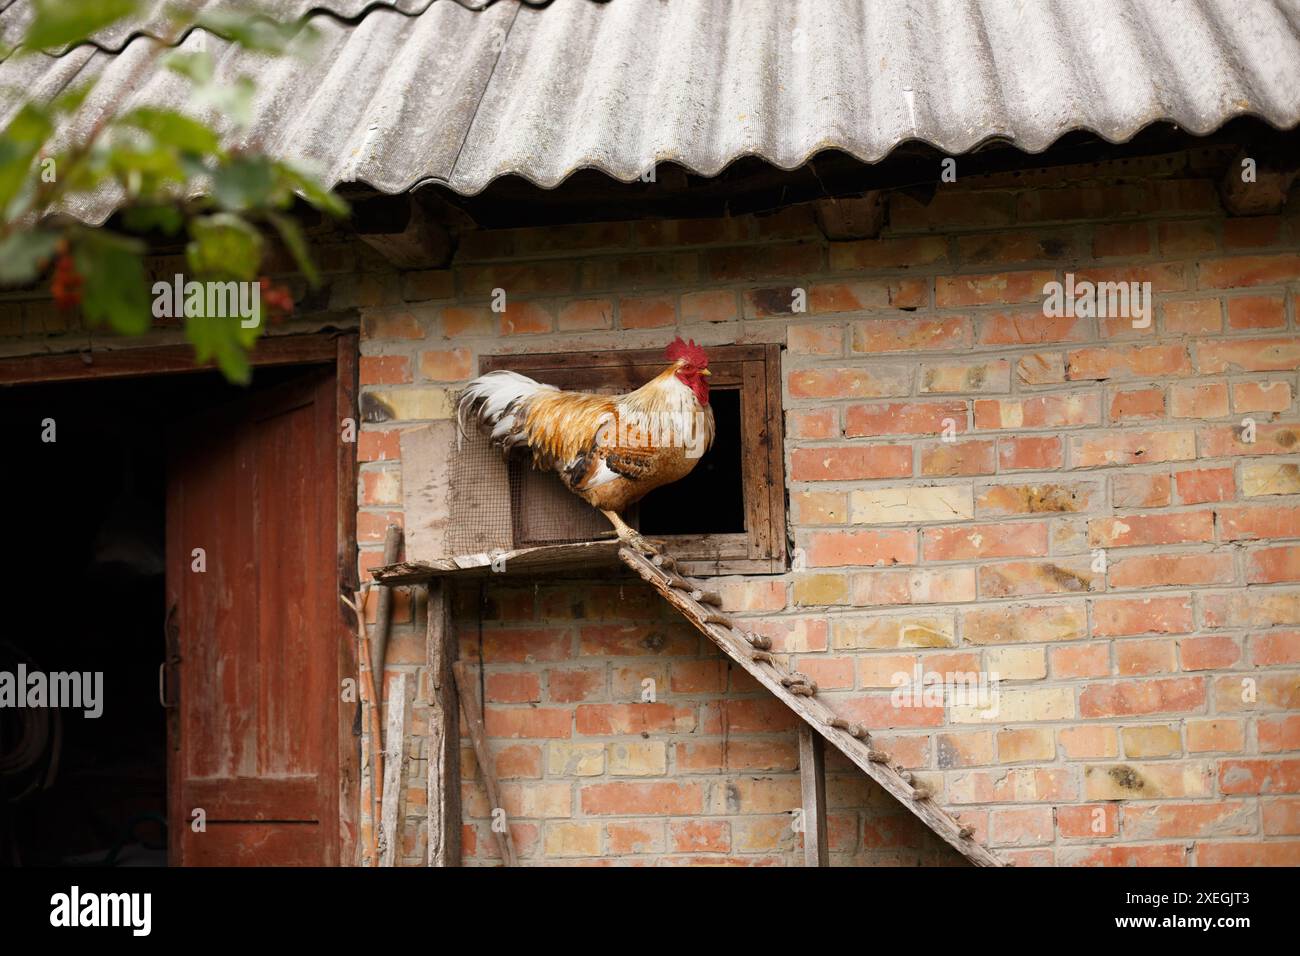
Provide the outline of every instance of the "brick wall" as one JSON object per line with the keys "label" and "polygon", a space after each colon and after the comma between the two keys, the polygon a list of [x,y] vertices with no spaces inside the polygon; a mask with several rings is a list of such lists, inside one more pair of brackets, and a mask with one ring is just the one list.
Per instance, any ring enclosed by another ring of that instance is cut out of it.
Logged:
{"label": "brick wall", "polygon": [[[1053,175],[948,186],[927,206],[900,195],[889,198],[889,224],[878,241],[826,242],[807,208],[729,220],[619,223],[470,234],[447,272],[363,277],[335,293],[361,308],[368,423],[362,436],[362,563],[375,564],[384,523],[401,515],[397,432],[406,422],[448,416],[453,393],[487,353],[661,346],[677,331],[704,343],[783,342],[790,520],[800,570],[721,582],[728,610],[746,617],[819,684],[835,708],[879,731],[889,749],[1002,855],[1021,864],[1300,864],[1300,461],[1296,446],[1300,218],[1225,218],[1209,177],[1119,178],[1104,168],[1088,183]],[[526,862],[799,863],[789,811],[800,804],[791,718],[630,579],[625,583],[540,581],[536,587],[488,586],[482,638],[489,732],[516,841]],[[836,862],[952,862],[947,850],[847,765],[832,761],[831,847]],[[1149,329],[1127,319],[1044,318],[1042,285],[1071,271],[1078,279],[1151,281],[1157,302]],[[1000,674],[997,714],[929,699],[904,709],[891,703],[892,674],[922,670]],[[492,861],[489,809],[466,750],[466,861]],[[423,761],[413,761],[407,851],[412,863],[422,854]],[[462,600],[462,656],[478,655],[477,591]],[[393,649],[414,668],[423,654],[418,625],[403,625]],[[789,313],[792,287],[807,291],[807,313]],[[507,290],[505,314],[489,310],[492,289]],[[645,677],[656,681],[657,703],[640,703]],[[1254,421],[1254,443],[1242,441],[1245,418]]]}

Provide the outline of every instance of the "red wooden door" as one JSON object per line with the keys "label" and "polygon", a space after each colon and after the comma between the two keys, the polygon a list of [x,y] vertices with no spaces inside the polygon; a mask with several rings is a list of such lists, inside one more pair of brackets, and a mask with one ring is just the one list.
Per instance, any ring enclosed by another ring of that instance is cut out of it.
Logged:
{"label": "red wooden door", "polygon": [[[340,637],[336,575],[336,451],[335,390],[332,376],[320,374],[257,394],[219,412],[197,418],[176,433],[170,450],[167,511],[169,634],[171,665],[168,672],[170,857],[173,865],[330,865],[338,861],[338,652]],[[203,829],[196,829],[197,811],[202,811]]]}

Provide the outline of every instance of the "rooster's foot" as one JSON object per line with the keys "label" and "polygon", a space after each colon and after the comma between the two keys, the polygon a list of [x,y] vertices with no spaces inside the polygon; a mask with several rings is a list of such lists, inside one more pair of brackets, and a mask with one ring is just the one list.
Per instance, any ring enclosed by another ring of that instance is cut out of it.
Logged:
{"label": "rooster's foot", "polygon": [[642,554],[648,556],[653,556],[660,553],[664,545],[664,542],[646,538],[638,532],[632,531],[626,534],[620,534],[619,539],[632,548]]}

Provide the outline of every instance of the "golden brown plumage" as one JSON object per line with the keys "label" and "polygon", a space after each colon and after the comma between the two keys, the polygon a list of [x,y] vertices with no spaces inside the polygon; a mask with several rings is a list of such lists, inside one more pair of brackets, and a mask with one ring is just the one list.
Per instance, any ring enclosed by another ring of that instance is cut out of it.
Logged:
{"label": "golden brown plumage", "polygon": [[555,471],[572,491],[607,514],[622,537],[640,541],[618,515],[650,491],[688,475],[714,440],[714,418],[708,403],[708,359],[702,348],[677,338],[667,351],[672,364],[644,386],[626,395],[607,396],[559,390],[510,371],[487,373],[471,382],[462,394],[457,411],[463,430],[472,418],[506,453],[521,446],[528,448],[536,468]]}

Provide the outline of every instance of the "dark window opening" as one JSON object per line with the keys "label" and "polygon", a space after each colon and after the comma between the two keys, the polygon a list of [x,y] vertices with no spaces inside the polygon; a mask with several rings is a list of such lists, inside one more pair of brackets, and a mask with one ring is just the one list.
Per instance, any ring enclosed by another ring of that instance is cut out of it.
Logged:
{"label": "dark window opening", "polygon": [[640,530],[648,535],[743,533],[745,529],[744,487],[742,469],[740,394],[739,389],[711,390],[710,401],[715,418],[716,437],[712,448],[702,456],[692,472],[679,481],[649,493],[636,507]]}

